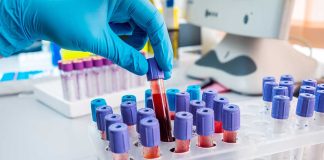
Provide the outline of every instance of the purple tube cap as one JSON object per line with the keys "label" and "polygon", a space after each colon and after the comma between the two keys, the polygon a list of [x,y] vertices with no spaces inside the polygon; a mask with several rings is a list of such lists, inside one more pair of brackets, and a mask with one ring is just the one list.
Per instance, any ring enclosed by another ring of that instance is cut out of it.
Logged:
{"label": "purple tube cap", "polygon": [[110,139],[109,146],[112,152],[115,153],[125,153],[129,151],[130,147],[130,142],[128,132],[127,125],[123,123],[115,123],[111,125],[110,124],[108,131],[108,132]]}
{"label": "purple tube cap", "polygon": [[59,60],[58,63],[58,69],[61,70],[62,70],[62,60]]}
{"label": "purple tube cap", "polygon": [[137,113],[137,120],[136,131],[139,132],[140,120],[141,120],[147,117],[155,117],[155,113],[153,109],[149,108],[142,108],[138,110]]}
{"label": "purple tube cap", "polygon": [[154,106],[152,96],[150,97],[148,97],[146,103],[146,108],[149,108],[154,109]]}
{"label": "purple tube cap", "polygon": [[197,121],[196,117],[196,113],[198,109],[206,107],[205,106],[205,102],[200,100],[193,100],[191,101],[190,102],[190,112],[193,116],[193,124],[196,125],[196,119]]}
{"label": "purple tube cap", "polygon": [[316,88],[316,90],[324,90],[324,84],[318,84]]}
{"label": "purple tube cap", "polygon": [[174,125],[174,135],[176,139],[183,140],[190,140],[192,137],[193,118],[193,116],[191,113],[187,112],[177,112],[175,116]]}
{"label": "purple tube cap", "polygon": [[317,81],[313,79],[307,79],[302,81],[302,85],[309,86],[311,86],[316,87],[317,83]]}
{"label": "purple tube cap", "polygon": [[74,60],[73,62],[73,66],[74,70],[83,70],[84,68],[84,66],[83,61],[78,60]]}
{"label": "purple tube cap", "polygon": [[68,61],[69,62],[62,62],[62,69],[64,72],[68,72],[73,71],[73,64],[72,63]]}
{"label": "purple tube cap", "polygon": [[102,67],[103,65],[103,58],[99,57],[96,57],[92,58],[93,63],[95,67]]}
{"label": "purple tube cap", "polygon": [[103,60],[103,65],[112,65],[113,64],[112,61],[109,60],[105,58],[101,59]]}
{"label": "purple tube cap", "polygon": [[284,86],[277,86],[273,87],[272,93],[272,97],[276,96],[277,95],[281,95],[288,96],[288,87]]}
{"label": "purple tube cap", "polygon": [[157,119],[153,117],[146,117],[140,121],[140,139],[143,146],[147,147],[151,147],[158,146],[160,143],[160,130],[159,123]]}
{"label": "purple tube cap", "polygon": [[160,79],[164,79],[164,73],[159,67],[154,57],[152,58],[147,59],[148,63],[148,65],[147,80],[150,81]]}
{"label": "purple tube cap", "polygon": [[263,77],[262,82],[263,87],[265,83],[266,82],[275,82],[276,81],[275,77],[271,76],[266,76],[268,77]]}
{"label": "purple tube cap", "polygon": [[312,117],[314,112],[315,102],[315,96],[312,94],[306,93],[303,93],[299,94],[297,105],[296,112],[297,115],[303,117]]}
{"label": "purple tube cap", "polygon": [[124,101],[126,102],[122,102],[121,107],[121,113],[123,120],[124,123],[130,126],[131,125],[135,125],[137,120],[137,110],[136,103],[133,101]]}
{"label": "purple tube cap", "polygon": [[[107,116],[106,114],[104,121],[105,119],[105,130],[108,131],[110,126],[113,124],[118,123],[122,123],[122,119],[121,115],[117,114],[108,114]],[[109,135],[108,132],[106,135],[106,139],[109,140],[110,138],[109,139]]]}
{"label": "purple tube cap", "polygon": [[324,113],[324,90],[319,90],[316,92],[315,103],[315,111],[318,112]]}
{"label": "purple tube cap", "polygon": [[315,94],[316,90],[316,88],[312,86],[308,86],[304,85],[300,87],[300,92],[298,93],[304,93]]}
{"label": "purple tube cap", "polygon": [[288,96],[282,95],[277,95],[273,97],[271,114],[272,118],[279,119],[288,119],[289,115],[290,107],[290,100]]}
{"label": "purple tube cap", "polygon": [[281,81],[294,81],[294,79],[292,75],[286,74],[285,75],[281,75],[280,80]]}
{"label": "purple tube cap", "polygon": [[103,131],[105,131],[105,116],[109,114],[113,114],[113,111],[111,107],[109,106],[102,106],[97,108],[96,109],[96,114],[97,124],[98,130]]}
{"label": "purple tube cap", "polygon": [[213,101],[215,97],[216,99],[218,92],[215,90],[210,89],[212,90],[207,90],[203,91],[202,98],[202,100],[206,103],[206,107],[209,108],[213,109]]}
{"label": "purple tube cap", "polygon": [[87,68],[92,68],[93,66],[93,62],[91,58],[85,58],[84,60],[83,58],[84,67]]}
{"label": "purple tube cap", "polygon": [[196,117],[197,121],[196,126],[197,133],[198,135],[207,136],[212,135],[214,132],[214,111],[212,109],[208,108],[201,108],[197,110]]}
{"label": "purple tube cap", "polygon": [[229,104],[225,106],[224,106],[223,110],[222,121],[223,125],[223,129],[229,131],[237,131],[240,127],[240,110],[239,106],[233,104]]}
{"label": "purple tube cap", "polygon": [[229,100],[227,98],[223,97],[218,97],[214,99],[213,109],[214,111],[214,120],[217,121],[221,121],[222,119],[222,117],[223,107],[229,103]]}
{"label": "purple tube cap", "polygon": [[263,100],[269,102],[273,101],[272,100],[272,91],[274,87],[278,85],[276,82],[272,82],[273,81],[269,82],[265,82],[263,88]]}
{"label": "purple tube cap", "polygon": [[178,92],[180,93],[176,93],[175,102],[175,111],[177,112],[184,111],[189,112],[190,96],[191,95],[187,92]]}

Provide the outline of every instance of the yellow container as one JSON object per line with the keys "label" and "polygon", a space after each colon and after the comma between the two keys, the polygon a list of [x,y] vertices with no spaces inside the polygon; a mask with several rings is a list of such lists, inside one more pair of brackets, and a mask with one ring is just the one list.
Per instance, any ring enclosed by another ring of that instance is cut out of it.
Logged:
{"label": "yellow container", "polygon": [[75,51],[63,49],[62,48],[60,52],[61,54],[62,60],[71,60],[85,58],[92,56],[93,54],[89,52]]}

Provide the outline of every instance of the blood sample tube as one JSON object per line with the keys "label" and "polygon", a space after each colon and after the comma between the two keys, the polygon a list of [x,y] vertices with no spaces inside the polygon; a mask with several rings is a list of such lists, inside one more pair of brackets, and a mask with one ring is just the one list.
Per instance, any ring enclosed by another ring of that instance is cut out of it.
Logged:
{"label": "blood sample tube", "polygon": [[85,99],[87,96],[86,83],[84,67],[83,61],[78,60],[74,60],[76,61],[73,61],[73,65],[74,71],[76,75],[77,91],[77,99]]}
{"label": "blood sample tube", "polygon": [[206,107],[209,108],[213,109],[213,105],[214,101],[213,103],[214,98],[218,97],[217,96],[217,91],[210,89],[212,90],[207,90],[203,91],[202,98],[202,100],[206,103]]}
{"label": "blood sample tube", "polygon": [[275,82],[275,80],[276,82],[275,77],[271,76],[266,76],[268,77],[264,77],[262,80],[262,88],[263,88],[265,83],[268,82]]}
{"label": "blood sample tube", "polygon": [[214,111],[214,123],[215,133],[221,133],[223,132],[222,119],[222,115],[223,107],[229,103],[229,100],[227,98],[223,97],[218,97],[214,99],[213,109]]}
{"label": "blood sample tube", "polygon": [[263,100],[265,104],[264,105],[265,109],[265,113],[269,113],[270,109],[271,109],[272,95],[272,91],[275,86],[277,86],[277,83],[275,82],[269,81],[271,82],[265,82],[263,88]]}
{"label": "blood sample tube", "polygon": [[320,90],[324,90],[324,84],[318,84],[316,88],[316,91]]}
{"label": "blood sample tube", "polygon": [[137,103],[136,96],[134,95],[125,95],[123,96],[122,97],[122,102],[131,101],[135,102],[136,103]]}
{"label": "blood sample tube", "polygon": [[290,81],[294,82],[294,79],[292,75],[286,74],[285,75],[281,75],[280,80],[281,81]]}
{"label": "blood sample tube", "polygon": [[61,79],[62,83],[62,88],[64,99],[68,101],[73,101],[77,100],[77,82],[75,74],[73,71],[73,64],[70,62],[63,62],[62,65]]}
{"label": "blood sample tube", "polygon": [[103,63],[104,67],[103,65],[104,75],[104,89],[105,93],[109,93],[113,92],[112,84],[113,85],[114,85],[113,83],[112,76],[113,76],[111,67],[113,63],[109,60],[105,58],[103,58]]}
{"label": "blood sample tube", "polygon": [[189,111],[190,101],[190,94],[187,92],[180,92],[176,94],[175,101],[175,111],[178,112],[182,111],[189,112],[190,110]]}
{"label": "blood sample tube", "polygon": [[123,121],[128,127],[129,135],[131,136],[132,140],[136,139],[138,137],[136,131],[137,113],[137,107],[135,102],[133,101],[126,101],[121,103],[121,113],[123,120]]}
{"label": "blood sample tube", "polygon": [[281,95],[288,96],[288,88],[284,86],[277,86],[273,87],[272,93],[272,97],[276,96],[277,95]]}
{"label": "blood sample tube", "polygon": [[126,125],[123,123],[115,123],[111,125],[110,125],[108,130],[109,136],[110,142],[109,140],[109,145],[110,149],[112,152],[113,156],[113,160],[129,160],[129,156],[128,152],[130,148],[130,144],[129,137],[127,129],[127,125]]}
{"label": "blood sample tube", "polygon": [[146,91],[145,89],[145,106],[147,106],[147,101],[148,97],[151,97],[152,95],[152,90],[151,89],[147,89]]}
{"label": "blood sample tube", "polygon": [[200,94],[201,90],[201,87],[198,85],[192,85],[188,86],[186,91],[190,94],[190,101],[193,100],[201,100],[201,92]]}
{"label": "blood sample tube", "polygon": [[171,120],[174,120],[175,112],[175,99],[176,93],[180,92],[180,90],[179,89],[171,88],[173,89],[169,89],[166,91],[168,103],[169,107]]}
{"label": "blood sample tube", "polygon": [[290,98],[290,102],[293,98],[294,86],[294,82],[292,81],[280,81],[279,86],[284,86],[288,88],[288,97]]}
{"label": "blood sample tube", "polygon": [[316,90],[316,88],[312,86],[308,86],[304,85],[300,87],[300,89],[299,93],[304,93],[315,94]]}
{"label": "blood sample tube", "polygon": [[[122,123],[122,119],[121,115],[117,114],[110,114],[106,115],[104,119],[106,133],[109,129],[110,125],[117,123]],[[109,141],[109,135],[107,132],[106,136],[106,140]]]}
{"label": "blood sample tube", "polygon": [[214,146],[213,136],[214,130],[214,124],[213,126],[214,120],[214,112],[212,109],[208,108],[201,108],[197,110],[196,116],[197,126],[198,142],[198,146],[204,148],[209,148]]}
{"label": "blood sample tube", "polygon": [[159,149],[160,141],[160,130],[159,123],[157,119],[153,117],[149,117],[142,119],[140,122],[140,139],[141,143],[143,146],[143,157],[147,159],[152,159],[161,157],[160,156],[160,147]]}
{"label": "blood sample tube", "polygon": [[154,109],[152,96],[150,97],[148,97],[146,103],[146,108],[149,108]]}
{"label": "blood sample tube", "polygon": [[[286,133],[286,132],[289,127],[289,120],[288,122],[290,107],[290,100],[288,96],[282,95],[277,95],[273,97],[272,106],[271,117],[272,115],[272,129],[273,135],[275,138],[278,134],[282,134]],[[278,153],[271,155],[270,159],[273,160],[285,160],[290,159],[290,155],[289,151],[284,152]]]}
{"label": "blood sample tube", "polygon": [[164,83],[163,78],[164,80],[164,72],[159,68],[155,59],[154,58],[150,58],[149,60],[148,58],[149,69],[147,75],[148,82],[149,80],[151,84],[152,95],[155,113],[158,120],[159,121],[161,140],[165,142],[169,142],[173,141],[171,129],[171,121],[169,113],[169,109],[165,92]]}
{"label": "blood sample tube", "polygon": [[105,84],[104,77],[105,77],[104,73],[103,64],[103,60],[102,60],[103,58],[96,56],[98,57],[94,57],[93,60],[94,68],[93,68],[95,80],[95,86],[92,87],[94,87],[96,91],[96,95],[103,95],[104,93],[104,82]]}
{"label": "blood sample tube", "polygon": [[197,115],[196,113],[198,109],[203,108],[205,107],[205,103],[204,101],[196,100],[192,100],[191,102],[190,100],[190,105],[189,110],[190,112],[193,116],[193,134],[197,133],[196,132],[196,128],[197,124],[196,125],[197,120],[196,115]]}
{"label": "blood sample tube", "polygon": [[240,109],[237,105],[229,104],[225,106],[224,105],[222,117],[223,127],[224,131],[223,132],[223,141],[227,143],[236,143],[237,137],[237,131],[239,130],[240,126]]}
{"label": "blood sample tube", "polygon": [[193,116],[191,113],[182,111],[176,113],[174,123],[174,134],[176,141],[175,140],[176,145],[175,149],[175,153],[183,153],[189,151],[190,147],[190,141],[192,137],[193,118]]}
{"label": "blood sample tube", "polygon": [[105,116],[109,114],[113,114],[113,111],[111,107],[109,106],[102,106],[97,108],[96,109],[96,113],[97,123],[97,127],[100,132],[101,136],[101,139],[106,140],[106,135],[105,120]]}
{"label": "blood sample tube", "polygon": [[91,102],[91,107],[92,121],[95,122],[97,121],[96,114],[96,110],[98,107],[105,106],[107,105],[105,99],[101,98],[96,98],[98,99],[93,99]]}
{"label": "blood sample tube", "polygon": [[317,85],[317,81],[313,79],[307,79],[302,81],[302,86],[305,86],[303,85],[307,86],[311,86],[316,87]]}
{"label": "blood sample tube", "polygon": [[83,59],[85,75],[86,83],[87,97],[93,97],[97,94],[95,92],[95,87],[94,83],[95,84],[93,68],[93,62],[91,58],[86,58],[88,59]]}
{"label": "blood sample tube", "polygon": [[112,80],[113,84],[112,82],[113,86],[112,84],[113,91],[117,92],[118,91],[122,90],[123,89],[122,82],[124,81],[123,77],[123,73],[121,68],[116,64],[112,64],[111,68],[112,74]]}

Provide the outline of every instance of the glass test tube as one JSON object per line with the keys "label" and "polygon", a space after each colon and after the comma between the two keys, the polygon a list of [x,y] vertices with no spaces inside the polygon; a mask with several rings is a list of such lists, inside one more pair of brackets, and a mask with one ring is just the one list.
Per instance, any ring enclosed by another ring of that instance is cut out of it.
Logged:
{"label": "glass test tube", "polygon": [[171,121],[169,113],[169,109],[165,92],[164,81],[163,82],[164,76],[164,72],[158,67],[157,63],[154,58],[150,58],[149,60],[148,58],[149,70],[147,76],[148,81],[150,81],[151,85],[152,95],[154,106],[153,104],[157,119],[159,120],[160,132],[161,140],[165,142],[169,142],[173,141],[171,130],[172,130],[171,125]]}
{"label": "glass test tube", "polygon": [[198,143],[197,145],[200,147],[205,148],[209,148],[214,146],[213,136],[214,130],[214,123],[213,125],[214,119],[214,112],[212,109],[208,108],[199,108],[196,113],[197,124]]}
{"label": "glass test tube", "polygon": [[123,123],[115,123],[111,125],[110,125],[108,129],[109,139],[110,139],[109,143],[109,147],[113,155],[113,160],[129,160],[129,156],[128,152],[130,148],[129,135],[128,137],[127,125]]}
{"label": "glass test tube", "polygon": [[93,70],[94,72],[95,86],[93,86],[95,89],[96,95],[103,95],[104,93],[104,83],[107,83],[104,81],[105,79],[103,64],[103,58],[98,56],[94,57],[93,58],[93,62],[94,66]]}
{"label": "glass test tube", "polygon": [[190,141],[192,137],[193,116],[191,113],[187,112],[177,112],[175,116],[174,125],[174,134],[176,141],[175,140],[176,145],[175,149],[175,153],[181,153],[188,152],[190,148]]}
{"label": "glass test tube", "polygon": [[272,91],[275,86],[277,86],[277,83],[272,81],[268,81],[270,82],[265,82],[263,88],[263,100],[265,104],[264,105],[264,110],[266,114],[271,113],[270,110],[271,110],[272,96]]}
{"label": "glass test tube", "polygon": [[159,123],[157,119],[153,117],[147,117],[141,120],[140,121],[140,126],[139,131],[140,129],[140,134],[141,140],[140,138],[141,143],[143,146],[143,157],[147,159],[152,159],[161,157],[160,156],[160,146],[159,148],[160,142],[160,130]]}
{"label": "glass test tube", "polygon": [[87,97],[86,80],[86,74],[85,74],[83,61],[78,60],[74,60],[73,63],[74,71],[76,75],[77,91],[77,99],[81,100],[86,98]]}
{"label": "glass test tube", "polygon": [[72,101],[78,100],[77,99],[77,82],[75,74],[73,71],[73,64],[70,62],[63,62],[62,65],[61,79],[62,85],[63,96],[65,100]]}
{"label": "glass test tube", "polygon": [[105,116],[109,114],[113,114],[113,111],[111,107],[109,106],[102,106],[97,108],[96,109],[96,113],[97,123],[97,127],[101,135],[101,139],[104,140],[106,140],[106,135],[105,120]]}
{"label": "glass test tube", "polygon": [[125,101],[121,103],[121,113],[123,120],[123,121],[127,126],[129,134],[130,138],[131,136],[132,141],[136,139],[137,139],[136,125],[137,121],[137,109],[136,102],[134,101]]}
{"label": "glass test tube", "polygon": [[95,88],[95,82],[93,68],[93,62],[91,58],[85,58],[87,59],[83,59],[84,66],[85,70],[84,68],[86,83],[86,89],[87,97],[94,97],[96,95]]}
{"label": "glass test tube", "polygon": [[228,99],[224,97],[218,97],[213,100],[214,102],[213,106],[214,114],[214,125],[215,131],[213,132],[218,133],[223,133],[222,115],[223,107],[229,103]]}
{"label": "glass test tube", "polygon": [[237,139],[237,131],[239,130],[240,126],[240,110],[238,106],[237,105],[229,104],[225,106],[224,105],[222,116],[223,127],[224,131],[223,136],[223,141],[227,143],[236,143]]}
{"label": "glass test tube", "polygon": [[104,58],[103,61],[104,67],[103,65],[104,75],[104,89],[105,93],[112,93],[113,91],[113,90],[112,86],[114,85],[113,80],[112,81],[114,75],[112,74],[112,70],[111,68],[113,63],[109,60]]}

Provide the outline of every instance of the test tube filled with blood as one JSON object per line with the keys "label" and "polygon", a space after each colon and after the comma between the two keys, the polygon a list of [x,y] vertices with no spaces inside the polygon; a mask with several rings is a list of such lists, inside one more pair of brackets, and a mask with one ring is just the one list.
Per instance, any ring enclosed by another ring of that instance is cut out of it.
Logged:
{"label": "test tube filled with blood", "polygon": [[101,139],[106,140],[106,135],[105,120],[105,116],[109,114],[113,114],[113,111],[111,107],[109,106],[102,106],[97,108],[96,109],[96,113],[97,123],[97,127],[100,132],[101,136]]}
{"label": "test tube filled with blood", "polygon": [[240,126],[240,110],[238,106],[237,105],[229,104],[225,106],[224,106],[222,115],[223,129],[224,129],[223,134],[223,141],[227,143],[236,143],[237,139],[237,131],[239,130]]}
{"label": "test tube filled with blood", "polygon": [[164,81],[163,82],[164,76],[164,72],[159,68],[157,63],[155,59],[154,58],[150,58],[149,60],[148,58],[149,69],[147,74],[147,78],[149,82],[150,80],[151,86],[153,103],[155,113],[158,120],[159,121],[160,131],[161,140],[165,142],[169,142],[173,141],[172,134],[171,129],[172,131],[171,124],[171,120],[170,116],[169,109],[165,92]]}
{"label": "test tube filled with blood", "polygon": [[214,99],[213,109],[214,111],[214,119],[215,133],[221,133],[223,132],[222,117],[223,107],[229,103],[228,99],[224,97],[218,97]]}
{"label": "test tube filled with blood", "polygon": [[202,95],[202,100],[206,103],[206,107],[209,108],[213,109],[213,103],[214,103],[213,101],[216,97],[217,99],[217,91],[213,90],[205,90]]}
{"label": "test tube filled with blood", "polygon": [[128,152],[130,149],[130,145],[128,133],[127,129],[127,125],[123,123],[115,123],[111,125],[110,125],[108,130],[110,142],[109,140],[109,147],[113,155],[113,160],[129,160],[129,156]]}
{"label": "test tube filled with blood", "polygon": [[152,159],[161,157],[160,156],[160,146],[159,148],[160,142],[160,129],[158,120],[154,117],[147,117],[141,120],[140,121],[140,126],[139,130],[140,134],[140,139],[141,143],[143,146],[143,157],[147,159]]}
{"label": "test tube filled with blood", "polygon": [[191,113],[187,112],[177,112],[175,116],[174,125],[174,135],[176,140],[175,144],[176,142],[175,152],[178,153],[183,153],[189,151],[190,147],[190,141],[192,137],[193,116]]}
{"label": "test tube filled with blood", "polygon": [[214,146],[213,136],[214,130],[214,112],[212,109],[208,108],[200,108],[202,109],[198,109],[196,115],[197,121],[196,128],[197,126],[198,142],[198,146],[204,148],[209,148]]}

